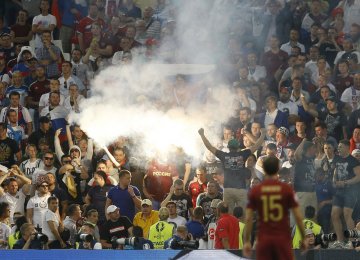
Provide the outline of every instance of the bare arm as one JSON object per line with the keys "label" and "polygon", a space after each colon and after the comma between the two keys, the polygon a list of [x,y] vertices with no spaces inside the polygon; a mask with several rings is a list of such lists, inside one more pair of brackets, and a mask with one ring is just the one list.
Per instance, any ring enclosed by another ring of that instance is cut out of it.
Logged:
{"label": "bare arm", "polygon": [[191,171],[191,163],[185,163],[185,168],[184,179],[183,181],[186,186],[187,181],[188,182]]}
{"label": "bare arm", "polygon": [[295,154],[295,160],[297,161],[301,161],[302,159],[303,147],[305,142],[307,141],[306,138],[304,138],[295,151],[294,156]]}
{"label": "bare arm", "polygon": [[107,45],[105,48],[101,49],[99,47],[98,52],[99,54],[105,56],[111,56],[113,51],[113,49],[111,45]]}
{"label": "bare arm", "polygon": [[47,221],[47,223],[52,233],[55,237],[60,243],[62,247],[65,247],[65,244],[60,235],[57,227],[56,226],[54,221]]}
{"label": "bare arm", "polygon": [[33,208],[30,208],[26,209],[26,216],[28,220],[28,221],[31,225],[33,222]]}
{"label": "bare arm", "polygon": [[162,207],[166,207],[166,204],[170,201],[171,197],[174,192],[174,185],[172,185],[170,189],[170,191],[166,198],[162,201],[161,206]]}
{"label": "bare arm", "polygon": [[[111,205],[112,205],[112,200],[108,198],[107,197],[105,207],[105,211],[106,213],[106,209]],[[108,214],[107,213],[106,216],[105,214],[107,221],[109,218]]]}
{"label": "bare arm", "polygon": [[306,103],[305,97],[302,93],[300,99],[303,106],[304,110],[310,114],[315,117],[318,117],[319,115],[318,111],[315,109],[311,108],[307,102]]}
{"label": "bare arm", "polygon": [[204,131],[203,127],[202,129],[201,127],[198,131],[199,134],[205,146],[209,151],[215,155],[217,149],[213,146],[205,136]]}
{"label": "bare arm", "polygon": [[84,44],[83,35],[82,33],[78,33],[78,37],[76,38],[78,38],[79,46],[82,52],[86,51],[85,50],[84,48],[85,48]]}
{"label": "bare arm", "polygon": [[244,237],[243,256],[250,259],[251,255],[251,244],[250,240],[253,228],[253,217],[254,213],[252,209],[248,208],[246,210],[245,228]]}
{"label": "bare arm", "polygon": [[227,237],[226,238],[222,238],[221,241],[224,248],[225,249],[230,249],[229,240]]}
{"label": "bare arm", "polygon": [[69,147],[72,147],[74,145],[71,132],[70,127],[70,125],[66,125],[66,130],[67,138],[69,143]]}
{"label": "bare arm", "polygon": [[266,131],[265,129],[261,129],[261,134],[259,138],[253,146],[249,147],[249,148],[251,151],[253,153],[260,148],[264,141],[264,139],[266,135]]}

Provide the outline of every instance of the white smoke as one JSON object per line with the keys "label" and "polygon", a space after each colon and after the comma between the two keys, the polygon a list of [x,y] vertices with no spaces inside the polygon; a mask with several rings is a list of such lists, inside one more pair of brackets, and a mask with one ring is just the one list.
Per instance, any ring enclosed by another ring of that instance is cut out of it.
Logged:
{"label": "white smoke", "polygon": [[[230,10],[228,5],[219,5],[207,0],[195,0],[190,1],[182,1],[176,20],[176,34],[178,45],[175,51],[178,62],[186,61],[193,64],[146,64],[141,62],[141,58],[135,56],[133,64],[108,67],[99,74],[92,83],[92,96],[80,104],[81,114],[72,114],[70,120],[78,123],[85,132],[101,146],[107,145],[114,141],[118,136],[140,137],[142,141],[142,148],[137,150],[151,157],[156,149],[165,152],[174,145],[183,148],[186,153],[198,158],[204,148],[197,132],[200,127],[204,127],[211,139],[215,137],[206,130],[218,130],[221,123],[225,122],[233,113],[232,105],[233,97],[231,92],[227,86],[217,83],[212,76],[216,70],[214,64],[218,55],[217,51],[227,47],[218,43],[226,41],[226,28],[228,24],[225,18],[229,16]],[[186,87],[190,96],[187,103],[182,103],[181,97],[176,95],[175,77],[168,77],[177,74],[198,74],[197,79],[189,82]],[[214,46],[214,35],[215,31],[218,40]],[[222,16],[221,26],[216,26]]]}

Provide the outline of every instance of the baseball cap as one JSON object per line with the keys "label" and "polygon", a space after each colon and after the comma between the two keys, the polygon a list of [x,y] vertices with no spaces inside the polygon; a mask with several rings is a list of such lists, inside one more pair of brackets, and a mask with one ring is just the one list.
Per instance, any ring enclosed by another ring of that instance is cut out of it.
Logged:
{"label": "baseball cap", "polygon": [[42,116],[39,118],[39,122],[42,123],[49,123],[50,121],[50,119],[46,116]]}
{"label": "baseball cap", "polygon": [[336,98],[333,96],[329,96],[325,101],[327,102],[328,101],[336,102]]}
{"label": "baseball cap", "polygon": [[150,206],[152,206],[152,202],[148,199],[144,199],[143,201],[142,199],[141,206],[145,205]]}
{"label": "baseball cap", "polygon": [[228,143],[228,148],[237,149],[239,146],[239,142],[235,139],[231,139]]}
{"label": "baseball cap", "polygon": [[114,212],[119,208],[114,205],[111,205],[107,207],[106,213],[109,214]]}
{"label": "baseball cap", "polygon": [[221,202],[223,201],[219,199],[213,199],[211,202],[211,203],[210,207],[213,208],[217,208],[217,205]]}
{"label": "baseball cap", "polygon": [[352,154],[353,156],[359,154],[360,154],[360,149],[355,149],[351,152],[351,156]]}

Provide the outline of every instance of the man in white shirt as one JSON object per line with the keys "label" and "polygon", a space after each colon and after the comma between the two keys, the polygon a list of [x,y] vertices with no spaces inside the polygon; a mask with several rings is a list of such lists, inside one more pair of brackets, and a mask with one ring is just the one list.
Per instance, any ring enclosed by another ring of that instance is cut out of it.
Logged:
{"label": "man in white shirt", "polygon": [[[50,102],[49,100],[49,96],[51,92],[59,92],[60,90],[60,83],[58,79],[50,79],[50,92],[48,93],[43,94],[40,98],[39,103],[39,113],[41,113],[44,107],[49,106]],[[60,105],[63,105],[65,98],[64,96],[60,94]]]}
{"label": "man in white shirt", "polygon": [[299,37],[299,33],[296,29],[292,29],[291,31],[290,29],[290,41],[281,45],[280,49],[288,53],[288,55],[291,55],[291,47],[296,46],[298,46],[301,50],[302,53],[305,53],[305,49],[304,45],[298,42]]}
{"label": "man in white shirt", "polygon": [[166,206],[169,211],[169,217],[167,220],[168,223],[170,223],[174,224],[175,227],[180,226],[185,226],[186,222],[186,219],[183,217],[178,215],[177,212],[176,203],[173,201],[169,201],[166,205]]}
{"label": "man in white shirt", "polygon": [[353,86],[350,87],[344,90],[343,94],[341,96],[341,101],[349,105],[352,109],[352,111],[354,111],[360,108],[360,73],[356,73],[353,78]]}
{"label": "man in white shirt", "polygon": [[42,13],[34,17],[32,24],[32,30],[35,35],[35,49],[38,48],[42,47],[41,34],[45,31],[50,31],[51,33],[51,38],[53,39],[52,35],[52,31],[55,29],[57,22],[56,24],[56,19],[54,15],[49,14],[49,10],[50,6],[48,0],[41,0],[40,6],[41,12]]}
{"label": "man in white shirt", "polygon": [[23,180],[27,183],[19,190],[19,186],[15,178],[9,178],[7,181],[7,189],[6,193],[1,186],[0,188],[0,202],[7,202],[10,207],[10,224],[14,224],[13,216],[15,212],[20,212],[23,216],[25,213],[24,206],[26,195],[28,195],[30,191],[30,185],[31,181],[30,180],[14,171],[12,174],[9,170],[7,173],[0,171],[0,184],[2,184],[4,180],[12,175],[18,177]]}
{"label": "man in white shirt", "polygon": [[60,92],[65,98],[69,96],[69,89],[70,85],[74,84],[78,86],[78,89],[81,94],[85,93],[85,87],[80,79],[76,76],[72,74],[72,66],[73,66],[71,62],[66,61],[62,63],[62,75],[59,79],[60,87]]}

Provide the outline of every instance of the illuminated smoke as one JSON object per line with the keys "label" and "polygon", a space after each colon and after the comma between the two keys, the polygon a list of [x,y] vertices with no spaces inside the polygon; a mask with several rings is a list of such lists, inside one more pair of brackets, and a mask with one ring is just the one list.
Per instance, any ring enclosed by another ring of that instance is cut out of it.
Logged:
{"label": "illuminated smoke", "polygon": [[[225,45],[219,46],[220,40],[214,45],[214,32],[218,32],[215,38],[220,39],[227,23],[223,17],[228,17],[231,9],[211,7],[213,1],[197,1],[182,1],[180,12],[177,18],[176,32],[178,44],[176,54],[178,63],[185,62],[189,64],[165,64],[161,61],[156,61],[160,64],[144,64],[139,57],[135,55],[133,63],[128,65],[111,66],[102,71],[92,83],[92,96],[80,104],[81,113],[70,115],[70,121],[79,123],[82,129],[101,146],[108,145],[120,136],[125,136],[141,138],[143,147],[137,147],[138,151],[142,151],[146,156],[153,156],[155,149],[166,153],[173,145],[181,147],[189,154],[198,158],[204,148],[196,131],[202,126],[215,145],[214,132],[219,129],[220,124],[228,119],[232,113],[232,95],[227,86],[217,83],[212,76],[216,69],[215,64],[219,48],[226,49]],[[176,98],[174,98],[173,83],[170,76],[178,74],[200,74],[188,85],[191,101],[184,107],[176,106]],[[223,18],[221,26],[215,26],[222,14]],[[226,41],[226,36],[222,40]],[[173,104],[172,108],[169,103]]]}

